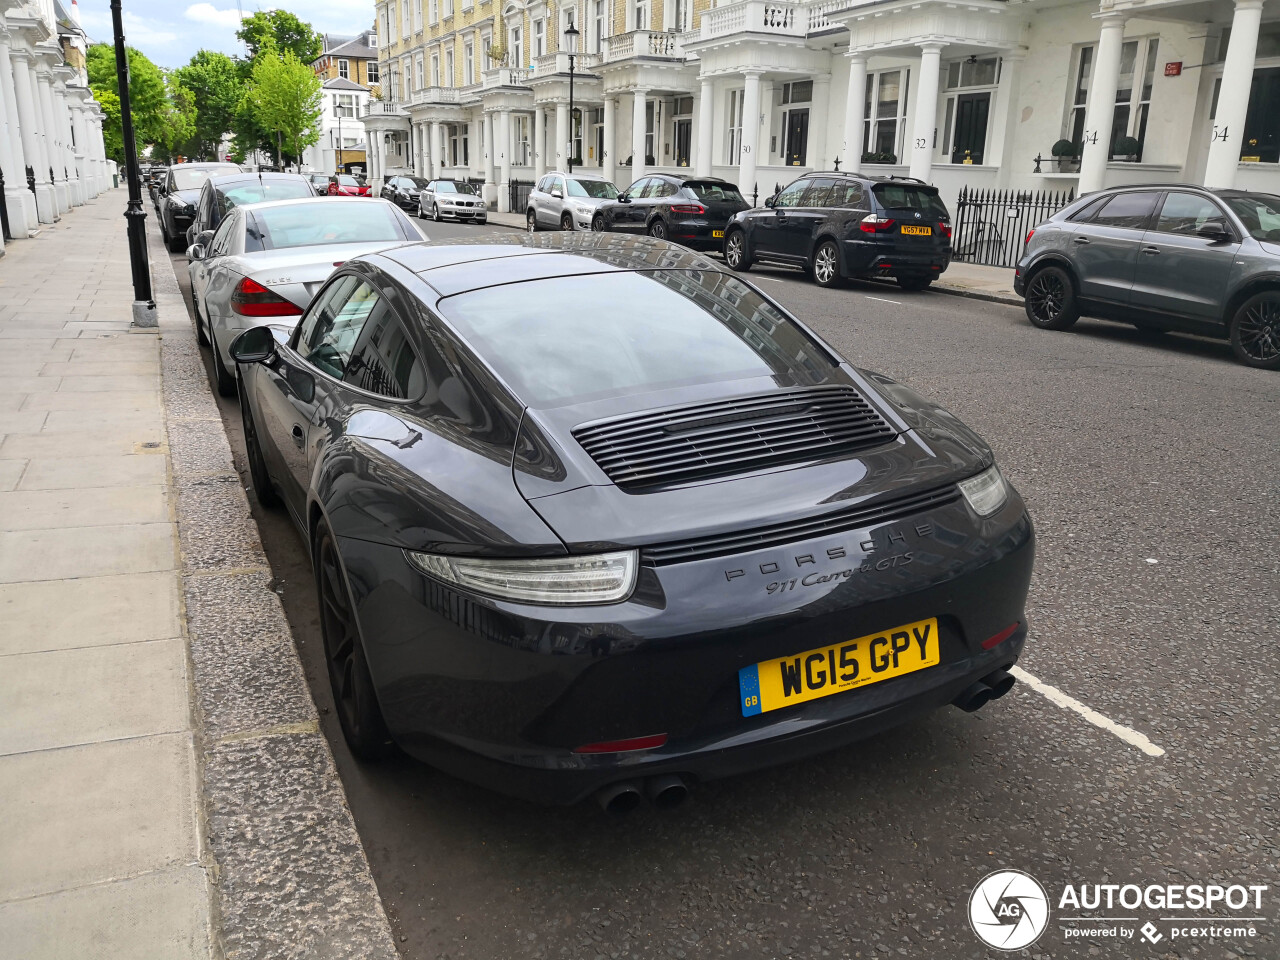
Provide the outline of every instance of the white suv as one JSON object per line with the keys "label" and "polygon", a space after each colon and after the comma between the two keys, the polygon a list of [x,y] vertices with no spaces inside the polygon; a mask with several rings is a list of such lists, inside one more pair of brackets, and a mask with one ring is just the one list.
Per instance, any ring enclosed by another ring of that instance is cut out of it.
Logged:
{"label": "white suv", "polygon": [[527,229],[533,233],[539,229],[590,230],[593,216],[597,208],[603,203],[617,198],[619,192],[615,185],[601,177],[590,174],[567,174],[556,172],[547,174],[539,180],[529,195],[526,214]]}

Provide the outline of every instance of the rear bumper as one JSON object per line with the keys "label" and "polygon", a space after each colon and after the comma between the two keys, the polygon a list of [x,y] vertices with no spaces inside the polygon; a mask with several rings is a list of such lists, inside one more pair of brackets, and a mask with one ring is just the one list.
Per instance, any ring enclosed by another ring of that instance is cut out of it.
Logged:
{"label": "rear bumper", "polygon": [[[391,734],[405,751],[447,771],[508,794],[549,803],[572,803],[613,782],[664,773],[711,779],[747,772],[838,747],[949,703],[973,681],[1018,660],[1026,634],[1025,601],[1034,555],[1034,532],[1021,501],[1014,493],[1001,512],[981,521],[960,500],[908,521],[751,554],[643,569],[635,596],[623,605],[553,609],[475,600],[416,573],[398,548],[341,537],[339,545],[353,590],[371,672]],[[941,663],[916,672],[755,716],[743,717],[737,671],[754,663],[856,638],[930,617],[938,618]],[[854,570],[787,591],[769,590],[775,563],[789,564],[795,551],[821,555],[858,540],[880,544],[872,552],[818,566],[823,574],[852,566]],[[656,734],[669,737],[662,748],[629,753],[578,754],[576,746]],[[1015,622],[1022,624],[1012,637],[989,651],[981,643]]]}
{"label": "rear bumper", "polygon": [[951,251],[949,246],[945,248],[899,251],[889,249],[886,243],[857,239],[842,240],[841,247],[844,260],[844,275],[851,277],[866,277],[912,275],[939,275],[947,269],[951,260]]}
{"label": "rear bumper", "polygon": [[[724,244],[724,234],[728,221],[699,219],[674,220],[669,224],[668,240],[693,249],[701,251],[720,251]],[[713,236],[718,231],[720,236]]]}

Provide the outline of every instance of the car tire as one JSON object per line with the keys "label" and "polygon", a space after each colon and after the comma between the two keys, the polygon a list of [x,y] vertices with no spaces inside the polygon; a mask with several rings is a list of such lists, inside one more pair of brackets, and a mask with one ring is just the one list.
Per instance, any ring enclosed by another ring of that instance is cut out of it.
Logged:
{"label": "car tire", "polygon": [[562,214],[560,222],[560,229],[563,231],[567,231],[572,232],[575,228],[573,218],[571,214],[566,212]]}
{"label": "car tire", "polygon": [[896,277],[896,281],[899,287],[905,291],[913,292],[922,291],[928,288],[933,281],[934,277],[923,275],[909,275]]}
{"label": "car tire", "polygon": [[167,243],[169,251],[173,253],[183,253],[187,250],[186,241],[185,235],[178,235],[167,238]]}
{"label": "car tire", "polygon": [[416,214],[419,219],[425,220],[427,219],[427,215],[424,209],[420,203]]}
{"label": "car tire", "polygon": [[536,214],[533,209],[529,209],[526,214],[526,230],[530,233],[535,233],[539,230],[538,226]]}
{"label": "car tire", "polygon": [[277,508],[281,503],[279,495],[273,485],[267,470],[251,408],[243,386],[243,381],[237,378],[237,386],[238,398],[241,410],[247,462],[254,493],[261,506],[268,509]]}
{"label": "car tire", "polygon": [[1269,370],[1280,370],[1280,289],[1271,289],[1255,294],[1240,305],[1230,323],[1230,342],[1235,356],[1241,363],[1255,368]]}
{"label": "car tire", "polygon": [[604,219],[602,215],[596,215],[592,221],[591,228],[593,232],[606,232],[606,229]]}
{"label": "car tire", "polygon": [[666,224],[659,217],[651,223],[648,229],[649,236],[655,239],[662,240],[667,240]]}
{"label": "car tire", "polygon": [[1079,318],[1073,281],[1065,269],[1057,266],[1046,266],[1032,274],[1027,283],[1024,299],[1024,310],[1030,323],[1040,329],[1060,331],[1070,328]]}
{"label": "car tire", "polygon": [[214,374],[214,381],[218,394],[225,397],[235,394],[237,387],[237,379],[234,373],[227,370],[222,360],[221,354],[212,325],[209,324],[209,336]]}
{"label": "car tire", "polygon": [[440,222],[442,219],[439,209],[438,204],[433,202],[432,209],[432,218],[434,222]]}
{"label": "car tire", "polygon": [[386,758],[395,750],[378,703],[354,612],[354,606],[338,552],[335,538],[322,520],[315,533],[314,568],[319,602],[322,640],[335,708],[345,740],[353,755],[363,761],[378,761]]}
{"label": "car tire", "polygon": [[815,283],[826,288],[839,287],[842,283],[842,278],[840,273],[839,248],[834,240],[828,239],[820,242],[814,251],[810,271]]}
{"label": "car tire", "polygon": [[727,265],[735,271],[744,272],[750,269],[752,262],[747,246],[745,232],[741,229],[736,229],[728,232],[725,239],[724,254]]}
{"label": "car tire", "polygon": [[193,321],[197,337],[198,345],[206,347],[210,345],[209,340],[204,328],[204,324],[199,306],[198,301],[193,291],[192,296]]}

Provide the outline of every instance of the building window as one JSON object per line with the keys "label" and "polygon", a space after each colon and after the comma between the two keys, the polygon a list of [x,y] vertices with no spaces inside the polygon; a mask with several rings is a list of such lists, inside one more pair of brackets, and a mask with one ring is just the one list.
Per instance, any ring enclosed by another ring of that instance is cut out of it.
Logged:
{"label": "building window", "polygon": [[451,165],[455,167],[464,167],[469,165],[469,126],[465,124],[455,124],[449,126],[449,150]]}
{"label": "building window", "polygon": [[439,19],[439,0],[429,0],[429,23],[435,25]]}
{"label": "building window", "polygon": [[466,11],[471,10],[473,6],[473,0],[462,0],[461,5],[461,10]]}
{"label": "building window", "polygon": [[633,29],[638,30],[645,30],[649,29],[649,4],[648,0],[632,0],[633,20]]}
{"label": "building window", "polygon": [[893,70],[868,74],[865,105],[866,117],[864,131],[864,162],[896,164],[901,153],[902,138],[905,137],[908,70]]}
{"label": "building window", "polygon": [[523,166],[528,166],[531,162],[530,135],[530,124],[531,116],[522,113],[514,115],[514,137],[513,160],[516,165]]}
{"label": "building window", "polygon": [[431,85],[434,87],[441,87],[440,62],[439,54],[433,54],[431,58]]}
{"label": "building window", "polygon": [[423,0],[413,0],[414,4],[413,17],[413,24],[414,32],[420,32],[423,28]]}
{"label": "building window", "polygon": [[445,56],[445,71],[443,80],[444,86],[453,87],[455,84],[455,58],[453,50],[447,50]]}
{"label": "building window", "polygon": [[422,55],[418,55],[415,59],[414,68],[415,72],[414,79],[414,89],[419,90],[423,89],[425,85],[424,66],[424,61]]}
{"label": "building window", "polygon": [[[412,32],[412,13],[410,5],[410,0],[400,0],[401,4],[401,13],[402,37],[407,38],[411,36]],[[415,2],[420,2],[420,0],[415,0]]]}
{"label": "building window", "polygon": [[519,67],[524,65],[522,28],[518,26],[509,28],[509,38],[507,60],[507,65]]}
{"label": "building window", "polygon": [[443,18],[447,19],[452,17],[454,13],[454,9],[453,0],[442,0],[441,4],[442,8],[442,14]]}
{"label": "building window", "polygon": [[334,117],[351,118],[355,117],[355,96],[352,94],[339,94],[334,96]]}
{"label": "building window", "polygon": [[812,80],[787,82],[780,86],[780,105],[790,108],[782,111],[782,135],[778,157],[785,166],[804,166],[807,161],[807,139],[810,119],[808,105],[812,98]]}
{"label": "building window", "polygon": [[609,20],[608,16],[609,8],[606,0],[593,0],[594,4],[593,13],[593,29],[594,53],[602,54],[605,40],[609,34]]}
{"label": "building window", "polygon": [[[412,62],[407,58],[401,62],[402,92],[402,97],[406,100],[410,99],[413,83],[413,71]],[[421,61],[419,58],[419,78],[421,75]]]}
{"label": "building window", "polygon": [[378,61],[366,61],[366,75],[368,84],[376,84],[380,83],[380,67]]}
{"label": "building window", "polygon": [[981,164],[984,159],[990,108],[1001,67],[999,57],[981,58],[974,57],[966,60],[951,62],[945,66],[944,121],[941,140],[935,145],[941,156],[950,162],[962,164]]}
{"label": "building window", "polygon": [[533,52],[532,54],[534,58],[542,57],[546,52],[546,21],[542,18],[538,18],[533,23]]}
{"label": "building window", "polygon": [[736,89],[728,91],[727,135],[726,152],[726,165],[738,165],[741,161],[743,110],[744,91]]}
{"label": "building window", "polygon": [[[1108,144],[1108,157],[1129,156],[1117,149],[1119,142],[1129,136],[1138,142],[1137,158],[1141,158],[1145,137],[1150,101],[1158,55],[1158,38],[1146,38],[1123,42],[1116,98]],[[1066,138],[1075,145],[1077,156],[1082,149],[1085,136],[1094,132],[1085,130],[1085,117],[1095,51],[1094,46],[1084,46],[1078,49],[1076,60],[1074,93],[1066,119]]]}
{"label": "building window", "polygon": [[463,85],[470,85],[475,84],[474,42],[469,40],[464,44]]}
{"label": "building window", "polygon": [[337,61],[338,67],[338,76],[343,79],[350,79],[350,64],[348,60],[344,59],[340,59]]}

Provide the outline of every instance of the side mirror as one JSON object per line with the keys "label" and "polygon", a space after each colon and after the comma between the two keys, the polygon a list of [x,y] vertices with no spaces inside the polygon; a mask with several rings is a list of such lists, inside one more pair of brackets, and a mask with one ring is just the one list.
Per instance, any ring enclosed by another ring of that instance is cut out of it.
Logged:
{"label": "side mirror", "polygon": [[187,250],[186,255],[189,261],[197,261],[205,259],[207,254],[206,248],[203,244],[197,243],[190,246]]}
{"label": "side mirror", "polygon": [[558,188],[553,188],[550,192],[551,196],[556,199],[563,199],[563,192]]}
{"label": "side mirror", "polygon": [[257,326],[246,330],[234,339],[230,345],[229,350],[231,357],[238,363],[250,364],[266,362],[276,355],[276,341],[272,330],[266,326]]}
{"label": "side mirror", "polygon": [[205,230],[196,235],[193,242],[197,245],[201,245],[207,249],[210,245],[215,234],[214,230]]}
{"label": "side mirror", "polygon": [[624,193],[618,197],[618,202],[623,203],[631,203],[632,199],[628,195]]}
{"label": "side mirror", "polygon": [[1218,241],[1229,239],[1231,235],[1226,225],[1225,221],[1221,218],[1212,218],[1205,221],[1197,230],[1197,235],[1209,239]]}
{"label": "side mirror", "polygon": [[769,208],[773,208],[775,205],[775,197],[767,197],[763,202],[764,207]]}

